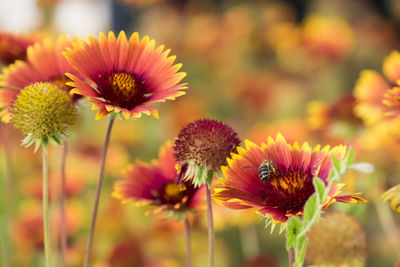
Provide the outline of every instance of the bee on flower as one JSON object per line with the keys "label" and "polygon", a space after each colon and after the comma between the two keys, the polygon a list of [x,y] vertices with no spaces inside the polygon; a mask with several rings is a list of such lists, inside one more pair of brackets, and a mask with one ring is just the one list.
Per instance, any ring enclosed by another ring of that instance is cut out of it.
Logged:
{"label": "bee on flower", "polygon": [[[221,167],[225,179],[220,178],[221,184],[214,189],[214,198],[228,208],[237,209],[257,208],[260,214],[271,217],[276,222],[285,223],[289,217],[302,214],[305,204],[311,195],[315,192],[313,184],[314,177],[320,177],[327,185],[327,179],[332,167],[331,155],[341,158],[345,156],[346,146],[338,146],[331,148],[327,146],[323,148],[316,146],[313,150],[306,142],[301,146],[296,142],[292,145],[287,143],[282,135],[278,134],[276,138],[269,137],[267,143],[263,143],[259,146],[245,139],[245,147],[237,147],[238,153],[229,158],[227,167]],[[326,207],[335,201],[353,203],[366,201],[356,195],[339,195],[342,184],[336,184],[331,189],[324,207]],[[274,163],[269,165],[268,179],[261,179],[259,170],[266,160]],[[247,166],[258,166],[253,168]]]}

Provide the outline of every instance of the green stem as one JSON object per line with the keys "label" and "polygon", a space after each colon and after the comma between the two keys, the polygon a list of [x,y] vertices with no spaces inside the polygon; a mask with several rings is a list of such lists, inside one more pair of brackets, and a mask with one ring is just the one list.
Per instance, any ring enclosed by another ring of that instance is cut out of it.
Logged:
{"label": "green stem", "polygon": [[185,265],[186,267],[190,267],[192,266],[191,246],[191,237],[190,224],[188,218],[185,218],[184,222],[185,228],[186,246],[186,258]]}
{"label": "green stem", "polygon": [[60,198],[61,218],[61,231],[60,236],[61,262],[63,267],[67,266],[66,265],[65,260],[65,253],[67,244],[66,231],[66,219],[65,210],[66,188],[66,174],[65,170],[67,153],[68,153],[68,142],[64,140],[63,147],[61,163],[61,194]]}
{"label": "green stem", "polygon": [[207,210],[208,230],[208,265],[209,267],[213,267],[214,265],[215,242],[215,235],[213,219],[212,205],[211,196],[211,192],[210,188],[207,184],[205,185],[206,189],[206,194]]}
{"label": "green stem", "polygon": [[45,266],[47,267],[51,267],[51,242],[50,237],[49,216],[49,207],[48,186],[48,167],[47,150],[43,148],[42,150],[43,166],[43,198],[42,202],[43,208],[43,215],[44,237],[45,259]]}
{"label": "green stem", "polygon": [[94,231],[96,222],[101,191],[103,178],[104,178],[104,172],[106,156],[109,144],[111,133],[112,127],[114,122],[114,118],[111,118],[109,122],[105,139],[101,160],[99,174],[96,189],[95,201],[93,210],[89,235],[87,247],[85,257],[84,263],[84,267],[88,267],[90,262],[91,253],[93,244]]}

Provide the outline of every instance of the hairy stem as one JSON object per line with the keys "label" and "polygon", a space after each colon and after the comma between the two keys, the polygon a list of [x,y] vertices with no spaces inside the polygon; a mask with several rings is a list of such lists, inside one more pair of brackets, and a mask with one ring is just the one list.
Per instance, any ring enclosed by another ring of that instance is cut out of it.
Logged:
{"label": "hairy stem", "polygon": [[97,216],[100,197],[103,179],[104,177],[104,172],[106,156],[109,144],[111,133],[112,127],[114,122],[114,118],[111,118],[109,122],[103,149],[102,154],[99,173],[96,189],[95,201],[93,210],[89,235],[87,246],[84,263],[84,267],[88,267],[90,262],[91,253],[93,244],[94,232],[96,221]]}
{"label": "hairy stem", "polygon": [[295,251],[294,247],[293,247],[289,249],[288,253],[289,263],[289,267],[293,267],[295,262]]}
{"label": "hairy stem", "polygon": [[50,236],[49,213],[49,208],[48,185],[48,167],[47,150],[44,148],[42,148],[42,155],[43,161],[42,165],[43,169],[43,198],[42,202],[43,208],[43,215],[44,237],[45,259],[45,266],[48,267],[52,267],[51,260],[51,241]]}
{"label": "hairy stem", "polygon": [[67,153],[68,153],[68,142],[64,140],[63,147],[61,163],[61,194],[60,198],[61,218],[61,228],[60,239],[61,259],[62,267],[66,267],[65,258],[65,253],[67,244],[66,229],[66,217],[65,210],[66,188],[66,174],[65,170]]}
{"label": "hairy stem", "polygon": [[205,185],[206,189],[207,212],[208,228],[208,265],[209,267],[213,267],[214,265],[215,242],[215,235],[213,219],[212,204],[210,187],[207,185]]}
{"label": "hairy stem", "polygon": [[186,267],[190,267],[192,266],[191,245],[191,235],[190,224],[188,219],[187,217],[184,221],[185,229],[186,247],[186,258],[185,265]]}

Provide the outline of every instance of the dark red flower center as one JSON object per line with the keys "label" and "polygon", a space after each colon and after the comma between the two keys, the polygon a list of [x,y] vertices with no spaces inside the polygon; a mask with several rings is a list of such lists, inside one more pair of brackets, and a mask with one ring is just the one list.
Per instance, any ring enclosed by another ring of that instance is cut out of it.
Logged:
{"label": "dark red flower center", "polygon": [[277,174],[272,174],[270,180],[265,183],[264,191],[262,193],[265,200],[265,205],[279,210],[285,214],[295,214],[302,211],[305,204],[308,199],[314,192],[314,187],[312,181],[314,175],[308,170],[306,171],[302,169],[294,170],[296,169],[279,169]]}
{"label": "dark red flower center", "polygon": [[145,102],[146,98],[146,88],[145,83],[141,76],[138,76],[132,73],[124,72],[114,72],[102,73],[94,80],[98,86],[98,90],[101,96],[112,105],[128,109],[128,110],[133,108]]}

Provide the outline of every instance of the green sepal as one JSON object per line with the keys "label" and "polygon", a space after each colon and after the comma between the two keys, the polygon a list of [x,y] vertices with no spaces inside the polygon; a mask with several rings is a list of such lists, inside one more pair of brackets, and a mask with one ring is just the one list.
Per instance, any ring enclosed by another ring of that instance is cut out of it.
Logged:
{"label": "green sepal", "polygon": [[[48,149],[48,145],[49,141],[48,137],[43,137],[41,141],[42,145],[44,150],[47,151]],[[35,153],[37,149],[35,146]]]}
{"label": "green sepal", "polygon": [[62,138],[61,134],[57,133],[54,134],[54,135],[49,138],[50,143],[53,145],[62,145]]}
{"label": "green sepal", "polygon": [[35,140],[34,141],[34,136],[30,133],[22,140],[21,145],[26,147],[31,145]]}
{"label": "green sepal", "polygon": [[208,170],[207,173],[206,179],[205,181],[208,187],[211,188],[213,176],[214,172],[212,170]]}
{"label": "green sepal", "polygon": [[174,213],[176,214],[175,218],[177,222],[184,220],[187,218],[187,213],[185,212],[178,212]]}

